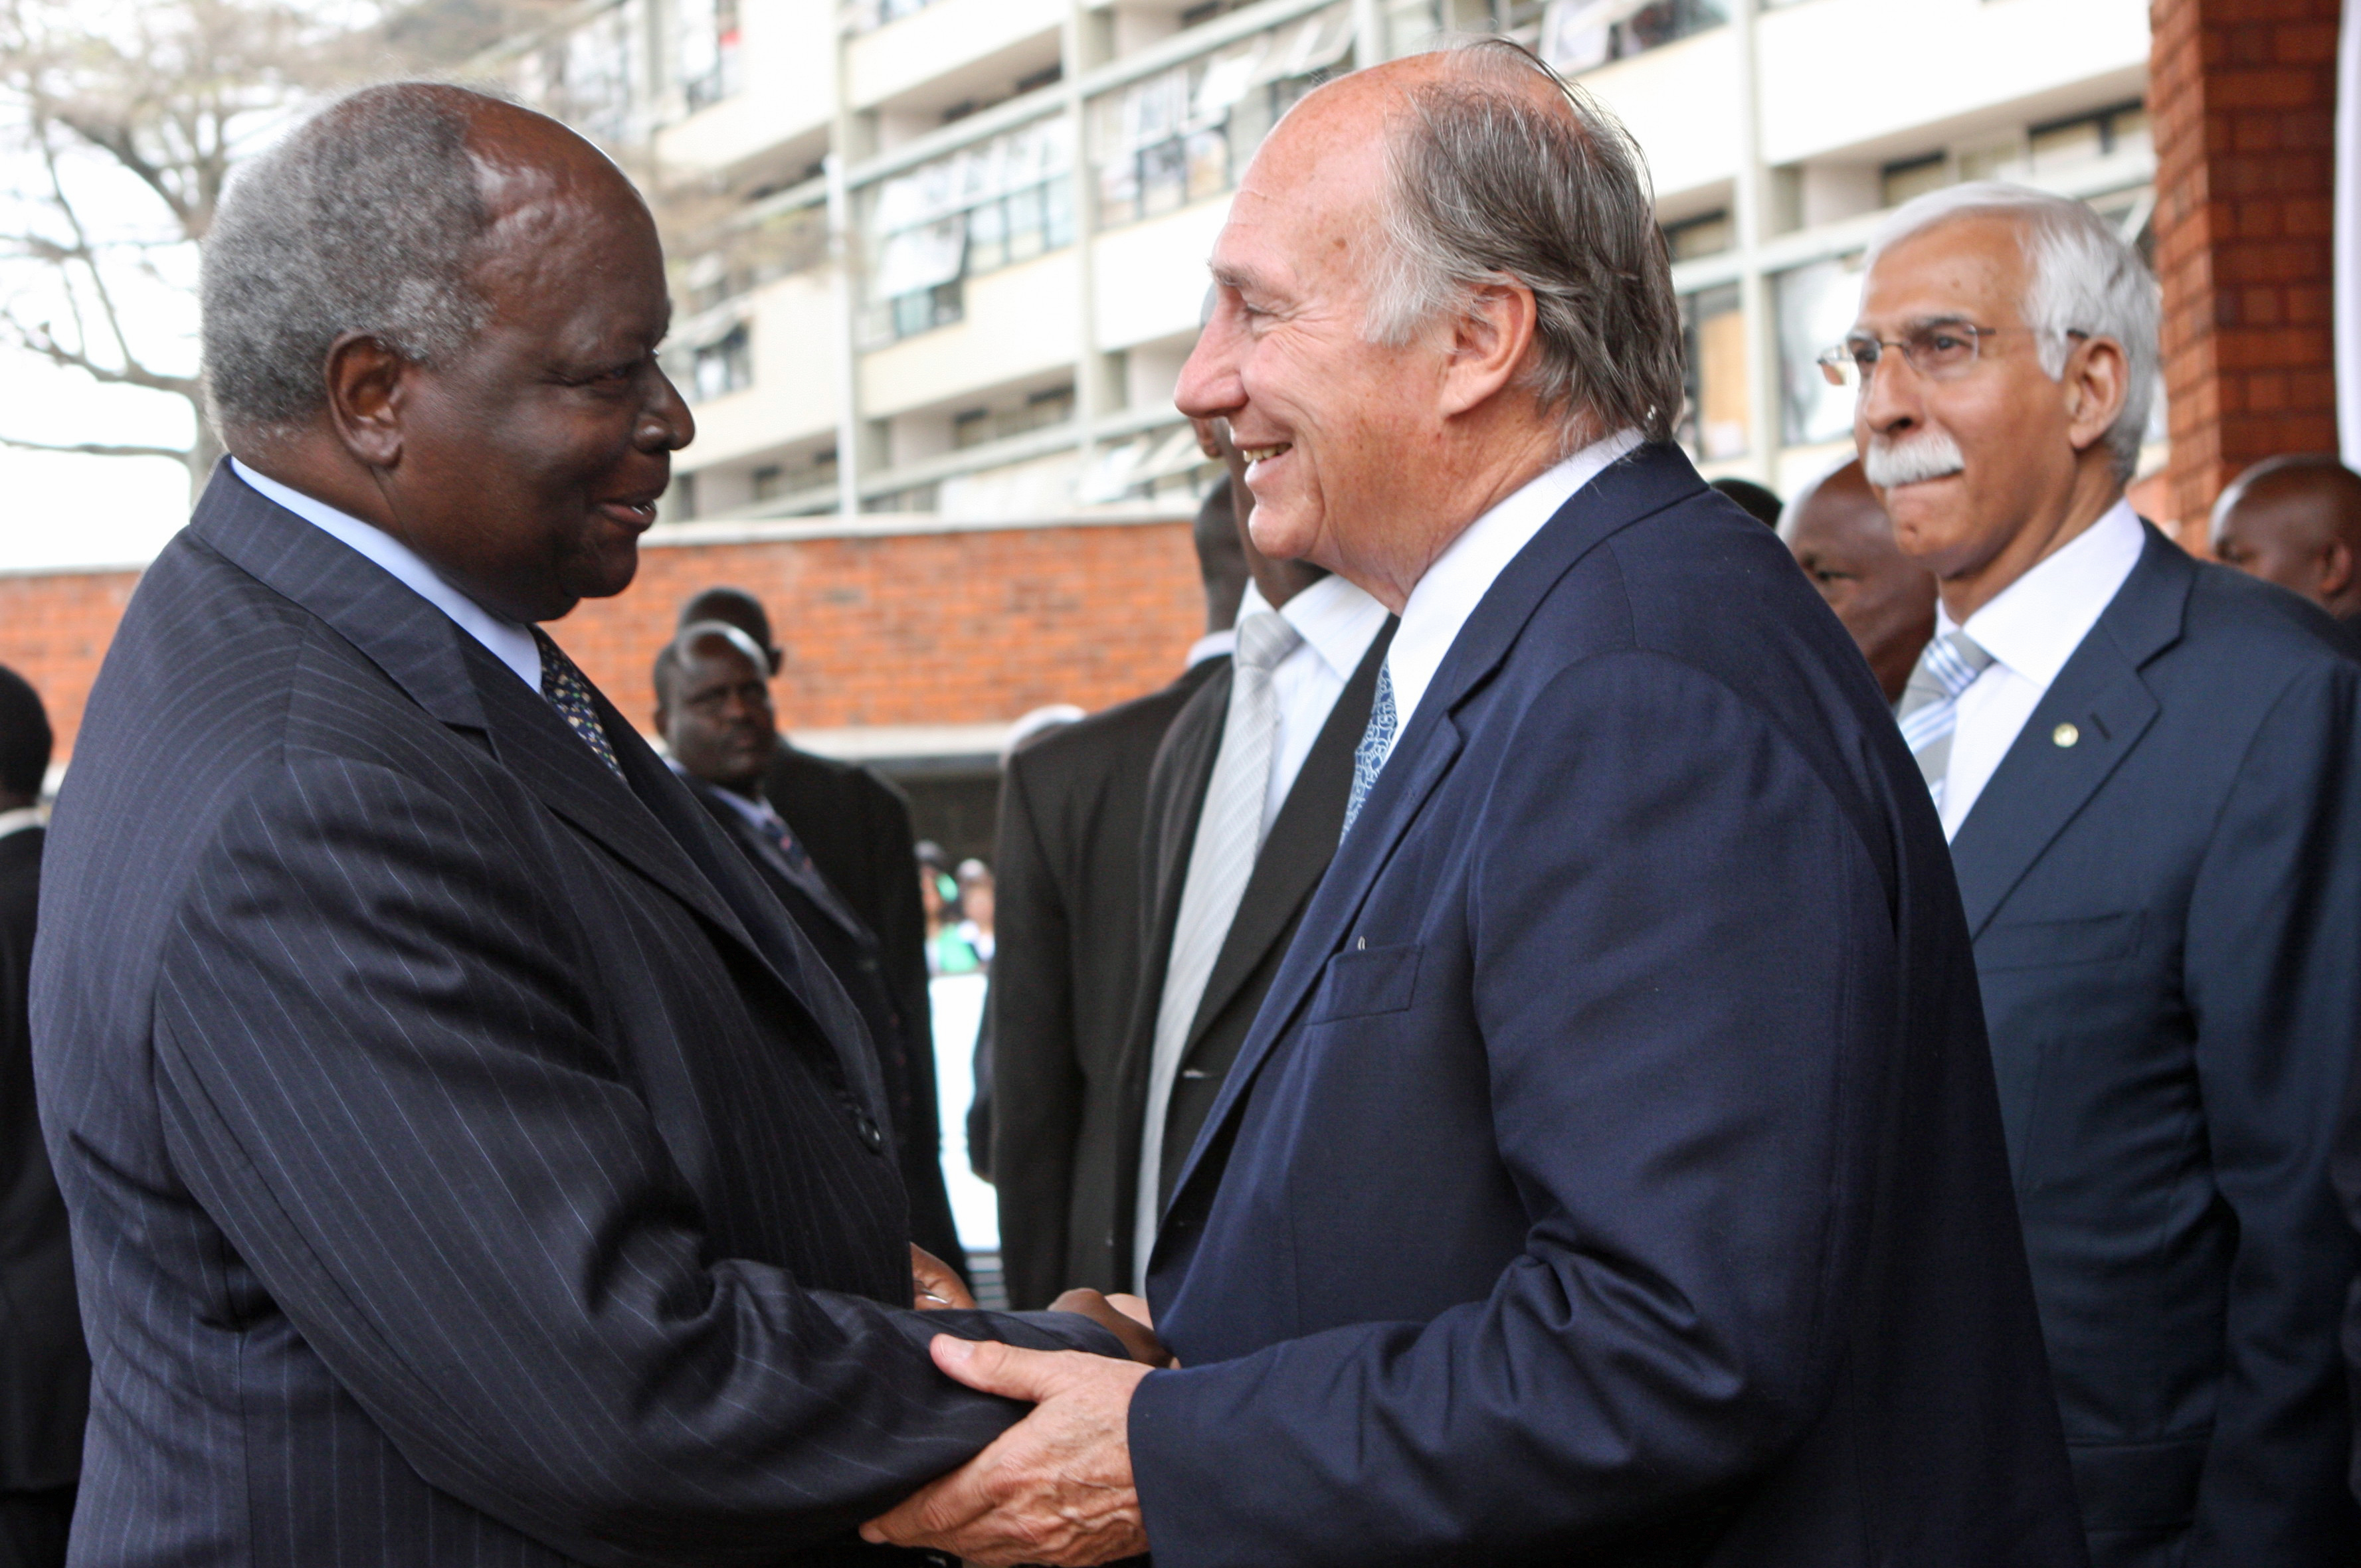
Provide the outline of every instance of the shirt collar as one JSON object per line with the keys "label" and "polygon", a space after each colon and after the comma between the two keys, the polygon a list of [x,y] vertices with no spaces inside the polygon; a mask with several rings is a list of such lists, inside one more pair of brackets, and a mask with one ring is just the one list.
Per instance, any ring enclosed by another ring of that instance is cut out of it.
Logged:
{"label": "shirt collar", "polygon": [[[1970,617],[1963,627],[1969,637],[2011,671],[2045,688],[2052,683],[2129,576],[2145,546],[2145,533],[2129,500],[2121,498],[2089,528],[2032,567]],[[1938,636],[1961,629],[1938,605]]]}
{"label": "shirt collar", "polygon": [[0,812],[0,839],[4,839],[18,832],[45,826],[47,819],[47,811],[43,806],[36,806]]}
{"label": "shirt collar", "polygon": [[1385,607],[1364,590],[1345,579],[1331,574],[1293,595],[1279,611],[1338,679],[1349,680],[1387,618]]}
{"label": "shirt collar", "polygon": [[435,607],[535,691],[542,689],[541,655],[529,628],[490,612],[444,579],[423,557],[389,532],[256,471],[232,456],[229,463],[236,477],[262,496],[323,530],[389,573]]}
{"label": "shirt collar", "polygon": [[1386,659],[1397,714],[1397,734],[1406,726],[1459,631],[1501,572],[1582,487],[1642,442],[1639,431],[1626,429],[1582,449],[1550,467],[1483,514],[1444,549],[1411,590]]}
{"label": "shirt collar", "polygon": [[1191,645],[1184,664],[1184,671],[1192,669],[1210,658],[1232,656],[1235,652],[1237,633],[1233,629],[1206,633]]}

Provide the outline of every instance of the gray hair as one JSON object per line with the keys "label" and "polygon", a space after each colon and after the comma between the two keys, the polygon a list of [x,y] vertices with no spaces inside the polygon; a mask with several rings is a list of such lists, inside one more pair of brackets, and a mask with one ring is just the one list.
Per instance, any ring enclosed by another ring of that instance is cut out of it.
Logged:
{"label": "gray hair", "polygon": [[[1493,37],[1455,46],[1456,71],[1411,93],[1411,113],[1389,131],[1384,248],[1368,303],[1365,330],[1375,342],[1400,345],[1437,316],[1467,309],[1479,291],[1510,280],[1532,291],[1537,313],[1534,343],[1522,381],[1543,405],[1559,414],[1568,446],[1631,426],[1656,441],[1670,439],[1684,397],[1682,330],[1645,161],[1627,132],[1612,115],[1520,45]],[[1565,95],[1565,114],[1535,101],[1529,86],[1538,75]]]}
{"label": "gray hair", "polygon": [[1973,181],[1928,192],[1901,206],[1879,225],[1869,243],[1864,267],[1873,268],[1882,253],[1904,240],[1950,221],[1975,216],[2003,216],[2017,223],[2031,278],[2019,310],[2035,332],[2039,363],[2051,378],[2061,377],[2072,348],[2071,333],[2113,340],[2124,350],[2127,372],[2125,406],[2106,434],[2119,479],[2129,479],[2136,468],[2158,372],[2160,306],[2157,282],[2136,251],[2109,223],[2084,203],[2003,181]]}
{"label": "gray hair", "polygon": [[325,403],[324,364],[331,345],[348,332],[373,334],[406,359],[431,366],[467,348],[482,326],[487,304],[470,277],[490,219],[467,136],[475,111],[494,99],[465,89],[421,82],[363,88],[329,105],[236,173],[203,245],[200,284],[202,353],[213,420],[220,430],[280,431],[302,424]]}

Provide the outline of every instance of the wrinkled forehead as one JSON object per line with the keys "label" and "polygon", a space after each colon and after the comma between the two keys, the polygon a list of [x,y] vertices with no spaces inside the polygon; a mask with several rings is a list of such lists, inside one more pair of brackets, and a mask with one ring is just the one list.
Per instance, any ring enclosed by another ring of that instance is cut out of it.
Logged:
{"label": "wrinkled forehead", "polygon": [[1889,332],[1947,320],[2004,325],[2018,321],[2031,276],[2021,222],[2007,214],[1970,212],[1944,219],[1893,243],[1878,255],[1864,279],[1859,322],[1861,326]]}

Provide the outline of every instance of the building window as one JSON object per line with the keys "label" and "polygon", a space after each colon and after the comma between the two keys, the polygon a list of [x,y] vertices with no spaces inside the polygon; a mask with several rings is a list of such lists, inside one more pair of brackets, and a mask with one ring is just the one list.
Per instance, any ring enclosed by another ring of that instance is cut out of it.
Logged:
{"label": "building window", "polygon": [[1789,445],[1811,445],[1847,438],[1852,430],[1854,392],[1828,385],[1817,364],[1819,354],[1841,342],[1857,314],[1861,291],[1861,256],[1821,260],[1778,275],[1772,280],[1778,330],[1784,443]]}
{"label": "building window", "polygon": [[1949,154],[1939,153],[1890,163],[1883,167],[1881,176],[1881,200],[1883,206],[1890,208],[1898,206],[1926,192],[1945,187],[1953,182]]}
{"label": "building window", "polygon": [[750,477],[751,499],[758,503],[773,499],[781,492],[784,469],[778,465],[771,464],[755,466]]}
{"label": "building window", "polygon": [[1727,0],[1551,0],[1543,14],[1536,51],[1559,71],[1573,74],[1650,50],[1728,22]]}
{"label": "building window", "polygon": [[963,450],[1068,422],[1072,419],[1076,399],[1072,386],[1067,385],[1030,393],[1018,404],[999,409],[973,408],[954,415],[950,425],[953,450]]}
{"label": "building window", "polygon": [[687,107],[692,113],[733,94],[740,89],[740,38],[739,0],[675,0],[680,33],[679,68]]}
{"label": "building window", "polygon": [[1709,462],[1741,456],[1748,451],[1751,402],[1748,375],[1748,334],[1736,285],[1726,285],[1684,297],[1680,302],[1686,355],[1687,405],[1680,438],[1698,460]]}
{"label": "building window", "polygon": [[1042,120],[881,182],[870,208],[869,236],[873,263],[869,292],[876,312],[869,334],[873,339],[896,339],[961,319],[961,281],[1072,244],[1075,236],[1070,175],[1072,161],[1069,122],[1061,116]]}
{"label": "building window", "polygon": [[530,50],[517,61],[514,84],[519,98],[593,140],[611,145],[632,139],[639,115],[632,85],[642,73],[648,26],[647,0],[625,0],[587,18],[545,47]]}
{"label": "building window", "polygon": [[745,323],[740,323],[718,338],[692,351],[688,391],[691,401],[704,401],[751,387],[753,378],[751,334]]}
{"label": "building window", "polygon": [[1147,78],[1092,103],[1092,148],[1099,183],[1101,225],[1113,227],[1160,214],[1226,192],[1272,124],[1301,96],[1321,82],[1353,45],[1351,7],[1341,5],[1254,36],[1223,50]]}
{"label": "building window", "polygon": [[1734,229],[1728,212],[1717,212],[1668,225],[1664,230],[1669,258],[1675,262],[1724,253],[1732,248],[1734,242]]}
{"label": "building window", "polygon": [[937,0],[844,0],[840,9],[840,27],[847,35],[871,31],[924,9]]}
{"label": "building window", "polygon": [[2077,163],[2122,152],[2148,150],[2150,139],[2147,112],[2143,104],[2130,103],[2097,114],[2029,127],[2027,135],[2028,163],[2035,175],[2050,174]]}

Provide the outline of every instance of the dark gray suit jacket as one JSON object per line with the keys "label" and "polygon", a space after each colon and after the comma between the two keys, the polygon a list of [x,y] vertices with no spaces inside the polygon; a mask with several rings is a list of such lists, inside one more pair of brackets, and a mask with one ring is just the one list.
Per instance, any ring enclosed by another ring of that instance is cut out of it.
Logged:
{"label": "dark gray suit jacket", "polygon": [[[79,1469],[90,1372],[79,1320],[67,1221],[37,1117],[27,1013],[27,993],[45,833],[35,827],[0,838],[0,1494],[45,1490],[71,1485]],[[0,1530],[0,1562],[5,1562],[6,1535]]]}
{"label": "dark gray suit jacket", "polygon": [[1066,1288],[1130,1288],[1115,1257],[1124,1048],[1139,977],[1143,899],[1141,849],[1148,776],[1166,730],[1192,694],[1228,665],[1223,659],[1203,661],[1169,686],[1047,735],[1012,756],[1004,777],[996,851],[995,951],[987,1025],[993,1036],[993,1155],[1006,1289],[1017,1308],[1042,1306]]}
{"label": "dark gray suit jacket", "polygon": [[[1389,617],[1339,696],[1289,793],[1257,861],[1190,1027],[1169,1105],[1160,1164],[1159,1205],[1166,1200],[1271,984],[1302,914],[1335,851],[1350,793],[1356,751],[1367,729],[1378,674],[1398,622]],[[1233,682],[1234,665],[1205,685],[1176,718],[1160,751],[1149,784],[1144,878],[1148,889],[1143,970],[1124,1067],[1126,1118],[1117,1168],[1117,1268],[1126,1279],[1134,1268],[1133,1236],[1148,1077],[1163,986],[1204,798],[1219,755]]]}
{"label": "dark gray suit jacket", "polygon": [[136,592],[93,691],[50,840],[34,982],[34,1050],[50,1148],[71,1214],[96,1374],[74,1554],[77,1564],[688,1564],[860,1561],[854,1524],[974,1452],[1018,1412],[950,1385],[925,1356],[935,1328],[1112,1350],[1112,1339],[1074,1321],[908,1313],[906,1207],[883,1131],[879,1075],[855,1010],[736,850],[609,704],[598,707],[624,773],[611,773],[544,700],[412,591],[320,530],[259,498],[225,468]]}
{"label": "dark gray suit jacket", "polygon": [[2105,1565],[2351,1564],[2361,1553],[2361,1519],[2344,1484],[2350,1431],[2336,1332],[2357,1255],[2329,1180],[2337,1113],[2361,1038],[2361,674],[2334,624],[2291,594],[2190,557],[2151,529],[2135,570],[2058,676],[1954,836],[1952,850],[1975,952],[2035,1289],[2094,1562]]}

